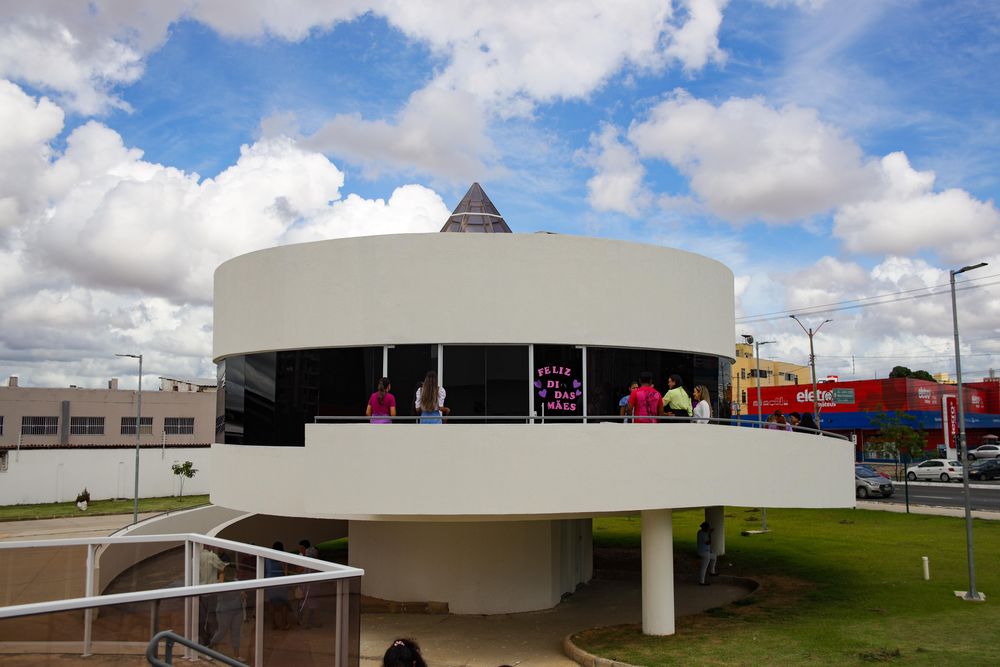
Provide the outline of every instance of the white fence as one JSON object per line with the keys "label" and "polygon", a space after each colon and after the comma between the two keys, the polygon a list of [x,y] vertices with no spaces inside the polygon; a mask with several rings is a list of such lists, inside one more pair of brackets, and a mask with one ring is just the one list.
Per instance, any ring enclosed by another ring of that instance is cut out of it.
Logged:
{"label": "white fence", "polygon": [[[73,501],[85,486],[93,499],[133,498],[135,449],[32,449],[7,451],[7,470],[0,473],[0,505],[26,504]],[[193,478],[184,480],[183,493],[187,495],[208,493],[211,479],[211,464],[210,448],[143,448],[140,453],[140,497],[160,497],[180,494],[180,477],[172,472],[171,465],[191,460],[198,471]]]}

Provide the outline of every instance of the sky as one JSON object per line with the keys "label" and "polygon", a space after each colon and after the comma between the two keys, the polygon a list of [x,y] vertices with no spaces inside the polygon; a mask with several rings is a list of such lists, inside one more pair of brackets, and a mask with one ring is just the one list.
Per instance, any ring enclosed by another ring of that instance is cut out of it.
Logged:
{"label": "sky", "polygon": [[[761,355],[807,365],[809,340],[789,314],[814,327],[831,318],[814,338],[818,374],[847,380],[885,377],[894,365],[955,374],[949,270],[986,261],[988,266],[957,276],[963,375],[977,381],[1000,363],[1000,5],[993,0],[660,0],[509,2],[373,0],[162,0],[138,4],[129,0],[0,2],[0,376],[18,375],[23,386],[103,386],[110,376],[135,386],[135,361],[114,354],[143,352],[145,376],[212,377],[212,276],[217,265],[236,255],[276,245],[358,235],[437,232],[472,182],[479,182],[515,232],[549,231],[658,244],[708,255],[732,268],[737,309],[734,342],[744,333],[772,342]],[[669,308],[674,283],[652,307]],[[680,288],[697,290],[697,276],[684,276]]]}

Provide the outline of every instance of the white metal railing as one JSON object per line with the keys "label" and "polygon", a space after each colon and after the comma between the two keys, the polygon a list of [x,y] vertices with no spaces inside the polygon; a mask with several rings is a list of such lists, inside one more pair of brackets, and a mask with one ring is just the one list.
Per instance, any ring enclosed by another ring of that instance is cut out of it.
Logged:
{"label": "white metal railing", "polygon": [[[263,627],[264,589],[337,580],[335,628],[335,666],[346,666],[349,652],[345,643],[349,630],[349,599],[348,580],[363,576],[362,569],[278,551],[272,549],[199,534],[187,533],[160,535],[55,539],[12,542],[0,542],[0,550],[86,546],[85,593],[83,597],[6,606],[0,608],[0,620],[40,614],[80,610],[85,612],[83,643],[83,656],[91,655],[92,644],[93,609],[100,607],[187,597],[184,607],[184,636],[193,642],[197,640],[199,610],[197,596],[224,592],[254,590],[256,599],[254,666],[263,666]],[[184,545],[184,586],[103,595],[95,594],[95,577],[98,564],[97,547],[148,543],[176,543]],[[195,584],[200,578],[200,552],[206,545],[256,557],[256,578],[209,584]],[[264,559],[269,559],[315,571],[307,573],[264,578]]]}
{"label": "white metal railing", "polygon": [[[847,436],[832,432],[798,426],[786,428],[747,418],[705,418],[690,416],[683,417],[668,415],[637,415],[633,416],[609,415],[524,415],[456,415],[451,414],[430,418],[440,419],[445,422],[468,423],[542,424],[549,423],[630,423],[642,420],[664,424],[679,423],[697,423],[781,431],[789,431],[823,436],[841,440],[850,440]],[[421,416],[386,415],[366,416],[321,415],[313,417],[313,423],[368,423],[374,420],[389,420],[393,423],[420,423]]]}

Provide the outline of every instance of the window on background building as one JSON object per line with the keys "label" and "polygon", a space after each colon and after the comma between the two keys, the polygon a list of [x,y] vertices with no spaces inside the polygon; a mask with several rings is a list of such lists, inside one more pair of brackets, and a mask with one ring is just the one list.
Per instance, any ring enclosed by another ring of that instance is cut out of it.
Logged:
{"label": "window on background building", "polygon": [[747,394],[746,390],[742,390],[741,395],[741,403],[746,403],[747,401]]}
{"label": "window on background building", "polygon": [[105,417],[70,417],[70,435],[103,435],[105,428]]}
{"label": "window on background building", "polygon": [[741,368],[740,375],[741,373],[741,379],[746,379],[747,377],[747,372],[746,368]]}
{"label": "window on background building", "polygon": [[[121,417],[121,435],[136,435],[136,417]],[[152,434],[152,417],[141,417],[141,434]]]}
{"label": "window on background building", "polygon": [[0,415],[0,436],[3,436],[4,417]]}
{"label": "window on background building", "polygon": [[53,416],[49,417],[37,416],[22,416],[21,433],[25,435],[56,435],[58,430],[58,417]]}
{"label": "window on background building", "polygon": [[168,417],[164,419],[164,433],[168,435],[194,435],[194,417]]}

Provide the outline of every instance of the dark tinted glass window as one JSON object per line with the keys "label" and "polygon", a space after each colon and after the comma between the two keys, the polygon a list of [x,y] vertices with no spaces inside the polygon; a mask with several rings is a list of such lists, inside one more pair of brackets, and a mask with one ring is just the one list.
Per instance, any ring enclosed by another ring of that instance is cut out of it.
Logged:
{"label": "dark tinted glass window", "polygon": [[529,379],[527,346],[488,345],[484,346],[455,346],[444,347],[444,385],[448,393],[446,403],[453,415],[484,417],[487,423],[490,416],[526,416],[528,411],[528,395]]}
{"label": "dark tinted glass window", "polygon": [[244,403],[245,369],[246,364],[244,355],[227,358],[225,371],[226,375],[225,406],[225,444],[243,444],[244,426]]}
{"label": "dark tinted glass window", "polygon": [[529,411],[529,402],[530,372],[528,368],[528,349],[527,345],[515,346],[497,346],[486,346],[486,413],[491,416],[526,416]]}
{"label": "dark tinted glass window", "polygon": [[244,444],[268,445],[276,442],[276,363],[276,352],[249,355],[245,357],[244,404]]}
{"label": "dark tinted glass window", "polygon": [[[437,356],[438,348],[437,344],[421,344],[419,345],[398,345],[389,349],[388,356],[388,373],[392,386],[392,392],[396,398],[398,415],[414,416],[418,414],[414,407],[415,390],[423,381],[428,371],[437,371],[438,363]],[[450,395],[447,402],[450,408]],[[450,387],[446,385],[446,389],[450,391]]]}
{"label": "dark tinted glass window", "polygon": [[[684,390],[691,396],[695,385],[704,384],[711,395],[713,416],[729,416],[729,378],[730,365],[713,356],[640,349],[620,348],[588,347],[588,416],[618,415],[620,399],[628,395],[628,388],[631,382],[638,382],[642,372],[647,371],[652,374],[654,387],[663,394],[668,390],[667,378],[673,374],[680,375]],[[720,385],[723,390],[720,397]]]}

